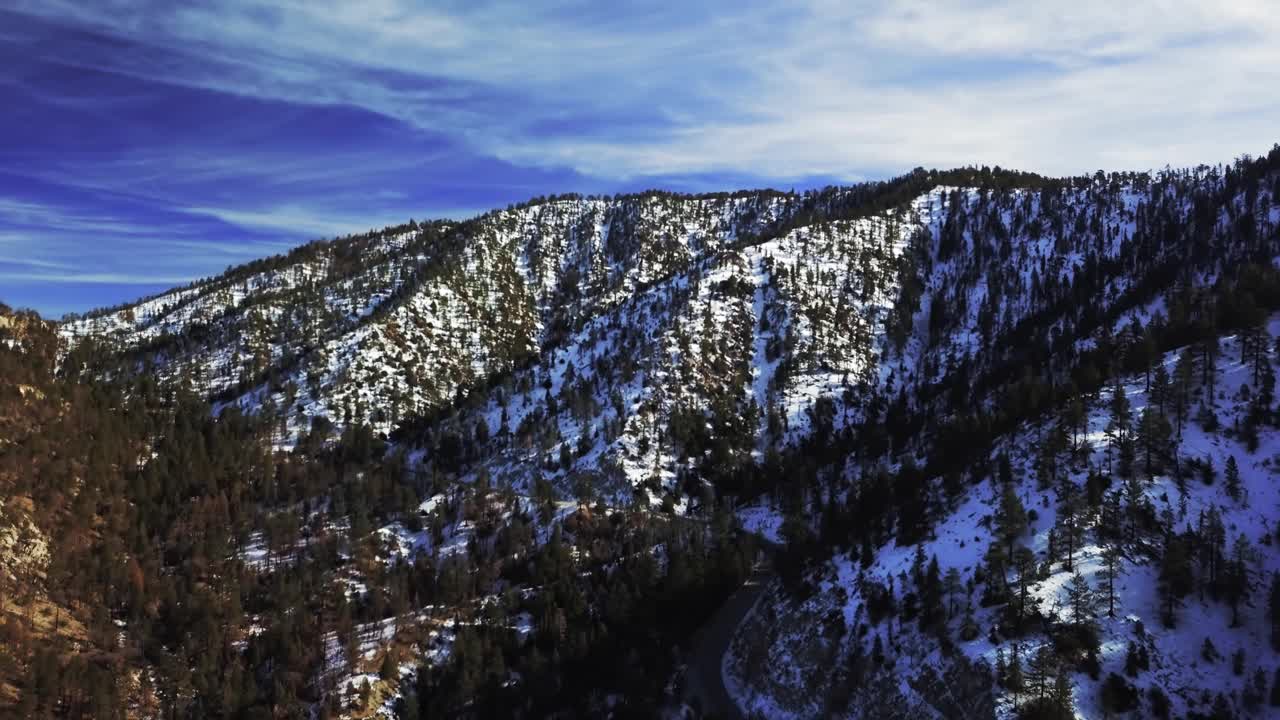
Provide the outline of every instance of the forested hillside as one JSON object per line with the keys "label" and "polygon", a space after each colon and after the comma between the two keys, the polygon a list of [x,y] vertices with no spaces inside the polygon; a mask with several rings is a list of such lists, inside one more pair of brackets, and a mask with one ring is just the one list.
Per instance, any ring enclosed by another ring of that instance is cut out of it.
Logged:
{"label": "forested hillside", "polygon": [[54,374],[56,335],[38,317],[6,315],[0,354],[6,444],[0,450],[0,509],[4,514],[0,680],[7,711],[18,717],[364,717],[383,707],[413,718],[441,713],[542,715],[553,710],[590,715],[610,693],[628,698],[614,710],[643,718],[662,702],[673,667],[670,650],[750,567],[750,543],[733,535],[728,514],[699,523],[558,498],[417,478],[365,427],[333,434],[319,421],[291,452],[272,451],[269,426],[232,408],[215,417],[209,404],[184,387],[160,388],[147,377],[85,382]]}
{"label": "forested hillside", "polygon": [[742,712],[782,717],[1266,717],[1280,703],[1279,500],[1271,474],[1280,464],[1280,413],[1274,393],[1280,287],[1280,148],[1225,166],[1056,179],[990,168],[914,172],[889,181],[807,192],[542,198],[462,222],[420,222],[311,245],[140,302],[50,324],[6,311],[0,330],[0,487],[6,651],[0,701],[27,717],[544,717],[635,717],[700,712],[684,692],[688,648],[697,628],[752,569],[760,538],[776,545],[776,578],[738,631],[724,666],[725,683]]}

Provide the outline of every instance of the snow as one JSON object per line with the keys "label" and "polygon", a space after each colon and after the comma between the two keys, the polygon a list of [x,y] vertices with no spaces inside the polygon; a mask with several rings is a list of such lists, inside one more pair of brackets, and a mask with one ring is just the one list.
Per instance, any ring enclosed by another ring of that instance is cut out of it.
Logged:
{"label": "snow", "polygon": [[[163,377],[190,371],[210,394],[223,393],[214,412],[237,406],[254,413],[272,405],[283,415],[277,448],[290,448],[317,417],[365,423],[387,436],[406,418],[433,416],[430,427],[397,440],[407,465],[453,485],[419,505],[419,516],[442,525],[440,538],[402,518],[376,529],[381,562],[392,563],[429,553],[460,555],[477,539],[476,523],[461,516],[455,498],[479,484],[514,491],[512,505],[491,508],[504,523],[517,513],[537,517],[530,495],[538,478],[549,480],[558,496],[550,522],[534,521],[537,543],[579,506],[573,495],[584,483],[608,503],[670,504],[678,515],[697,512],[701,499],[684,483],[714,460],[673,443],[669,427],[677,412],[695,412],[694,428],[710,428],[716,411],[735,419],[759,412],[730,456],[761,461],[769,450],[797,449],[818,430],[815,410],[829,401],[833,433],[862,420],[872,389],[887,398],[939,381],[970,357],[991,363],[1011,351],[999,339],[1042,310],[1032,285],[1076,280],[1092,247],[1104,261],[1124,264],[1143,208],[1174,196],[1157,180],[1147,188],[1142,181],[1086,183],[1055,193],[936,187],[892,211],[853,220],[818,220],[775,234],[761,233],[802,206],[794,196],[576,198],[541,202],[481,216],[461,234],[425,242],[420,231],[376,234],[351,247],[339,242],[260,271],[244,270],[61,326],[68,345],[94,334],[127,349],[165,348],[149,357]],[[1241,629],[1226,627],[1221,605],[1188,601],[1179,630],[1162,629],[1155,610],[1153,568],[1135,555],[1121,584],[1123,613],[1103,622],[1103,674],[1115,669],[1141,621],[1157,667],[1150,674],[1175,697],[1175,710],[1191,710],[1206,669],[1198,659],[1203,633],[1270,661],[1257,595]],[[1174,479],[1161,475],[1142,489],[1149,502],[1184,526],[1210,507],[1222,510],[1230,538],[1243,533],[1260,549],[1253,569],[1256,586],[1279,566],[1263,539],[1275,529],[1280,437],[1267,433],[1255,454],[1224,432],[1206,433],[1192,422],[1179,442],[1184,457],[1236,458],[1247,483],[1244,503],[1193,480],[1183,498]],[[811,629],[831,612],[851,627],[866,615],[859,584],[870,579],[902,585],[917,549],[888,543],[865,569],[843,555],[830,561],[812,602],[792,610]],[[988,544],[995,492],[986,481],[971,486],[946,509],[923,550],[970,579]],[[1039,516],[1023,543],[1043,556],[1057,511],[1054,495],[1035,489],[1029,456],[1046,428],[1034,423],[1002,441],[1015,458],[1021,498]],[[1225,338],[1216,410],[1227,428],[1239,413],[1246,376],[1236,338]],[[1121,307],[1131,279],[1121,271],[1098,298],[1098,310],[1124,309],[1111,333],[1169,314],[1163,297]],[[779,689],[801,684],[810,629],[778,640],[769,652]],[[915,699],[904,664],[942,662],[933,644],[904,627],[872,629],[902,647],[900,693]],[[899,348],[887,330],[908,278],[908,267],[925,290]],[[766,498],[736,512],[743,528],[778,543],[782,516]],[[955,203],[976,209],[954,255],[943,257],[940,241]],[[270,553],[260,533],[239,554],[254,572],[272,572],[294,552]],[[1035,584],[1032,599],[1047,611],[1060,603],[1069,574],[1057,570]],[[1106,422],[1105,393],[1092,406],[1085,438],[1099,464]],[[794,713],[786,698],[763,691],[745,700],[770,717]],[[1076,569],[1096,585],[1099,549],[1091,538],[1080,551]],[[994,662],[996,647],[984,633],[960,647],[967,657]],[[1076,676],[1083,717],[1098,715],[1096,682]],[[437,454],[446,432],[469,450],[456,470]],[[365,579],[345,570],[336,577],[352,599],[369,593]],[[1126,388],[1136,416],[1147,400],[1141,381],[1129,377]],[[1280,224],[1280,207],[1260,215],[1260,238]],[[1210,686],[1228,690],[1237,680],[1210,667]],[[856,477],[858,458],[832,471],[844,482]],[[975,619],[984,630],[994,622],[992,609],[974,608]],[[1211,190],[1220,179],[1196,170],[1191,181]],[[997,265],[1015,270],[1003,288],[989,269]],[[944,332],[930,330],[934,311],[951,315]],[[212,339],[170,346],[165,339],[207,334]],[[1180,200],[1165,211],[1186,220],[1192,209]],[[512,630],[530,633],[531,619],[519,616]],[[1073,338],[1079,349],[1096,346],[1096,336]],[[989,300],[1000,303],[983,326],[982,309]],[[1196,280],[1209,285],[1215,271],[1207,268]],[[1224,226],[1234,218],[1224,207],[1217,222]],[[358,248],[358,264],[341,251]]]}
{"label": "snow", "polygon": [[781,512],[766,505],[755,505],[739,509],[737,515],[742,527],[745,531],[757,534],[770,542],[777,544],[782,544],[783,540],[780,534],[783,518]]}
{"label": "snow", "polygon": [[[1173,478],[1162,474],[1141,486],[1157,513],[1174,517],[1174,529],[1186,528],[1211,508],[1221,512],[1227,536],[1227,553],[1238,535],[1248,538],[1255,550],[1250,566],[1254,600],[1241,608],[1241,626],[1232,628],[1230,607],[1193,591],[1179,611],[1176,627],[1166,628],[1161,621],[1157,566],[1131,548],[1126,554],[1123,573],[1117,581],[1116,617],[1107,617],[1105,609],[1096,616],[1102,638],[1099,681],[1083,673],[1073,673],[1078,718],[1101,718],[1100,681],[1112,672],[1123,675],[1127,649],[1131,640],[1148,648],[1153,668],[1133,681],[1141,692],[1155,684],[1168,694],[1176,716],[1209,709],[1201,704],[1205,692],[1230,694],[1239,690],[1260,666],[1270,679],[1277,657],[1270,644],[1270,623],[1265,611],[1265,594],[1271,575],[1280,570],[1280,555],[1271,548],[1279,505],[1280,431],[1264,429],[1258,450],[1252,453],[1224,431],[1210,432],[1188,420],[1177,448],[1182,458],[1212,458],[1220,479],[1208,486],[1195,477],[1187,482],[1185,503]],[[925,557],[937,557],[942,574],[955,567],[966,583],[980,564],[991,540],[991,519],[998,500],[992,482],[973,485],[939,522],[923,546]],[[834,557],[814,596],[791,615],[817,618],[833,606],[841,611],[847,628],[865,620],[863,600],[857,590],[863,577],[895,582],[899,593],[904,592],[917,548],[890,543],[879,549],[871,566],[860,568],[844,554]],[[1011,453],[1019,497],[1038,516],[1021,542],[1043,559],[1058,510],[1055,492],[1037,489],[1031,461],[1045,427],[1033,424],[1004,440],[999,448]],[[1226,429],[1231,428],[1246,406],[1238,400],[1251,379],[1251,369],[1241,363],[1238,337],[1222,337],[1214,408]],[[817,709],[802,710],[742,681],[737,659],[729,659],[726,674],[742,707],[779,717],[805,716]],[[773,642],[769,649],[774,687],[801,686],[801,676],[785,667],[812,632],[802,624]],[[1073,574],[1056,562],[1050,574],[1031,585],[1030,604],[1045,613],[1066,615],[1066,587]],[[997,648],[1009,654],[1010,642],[992,644],[985,629],[993,626],[995,609],[978,607],[975,594],[967,597],[981,631],[977,639],[958,645],[966,656],[995,665]],[[935,640],[915,636],[915,627],[890,619],[891,630],[908,663],[941,663]],[[1109,389],[1091,404],[1084,441],[1089,444],[1092,465],[1104,465]],[[1096,589],[1101,588],[1101,549],[1092,531],[1076,553],[1074,568]],[[1241,501],[1230,498],[1220,475],[1228,457],[1234,457],[1240,467],[1243,490]],[[1129,377],[1123,385],[1136,419],[1148,402],[1144,379]],[[746,528],[767,527],[772,516],[764,506],[740,510]],[[1024,659],[1048,639],[1034,632],[1021,641]],[[1221,659],[1209,664],[1200,655],[1205,638],[1212,638]],[[1231,673],[1230,656],[1242,650],[1247,661],[1243,678]],[[1086,474],[1081,464],[1071,470],[1072,481],[1082,486]],[[999,706],[1002,718],[1011,716],[1011,697],[1004,695]],[[1161,359],[1171,374],[1179,353],[1174,350]],[[1279,315],[1267,325],[1272,333],[1280,333]]]}

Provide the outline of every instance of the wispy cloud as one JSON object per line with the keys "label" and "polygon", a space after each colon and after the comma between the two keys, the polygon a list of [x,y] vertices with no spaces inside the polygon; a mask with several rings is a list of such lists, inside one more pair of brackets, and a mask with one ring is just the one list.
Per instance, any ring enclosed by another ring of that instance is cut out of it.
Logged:
{"label": "wispy cloud", "polygon": [[294,234],[301,233],[321,238],[367,231],[404,222],[409,217],[400,213],[380,219],[372,213],[336,214],[318,214],[312,209],[294,205],[286,205],[254,210],[241,210],[230,208],[190,207],[183,209],[187,212],[205,215],[237,225]]}
{"label": "wispy cloud", "polygon": [[73,270],[74,266],[61,262],[57,262],[29,257],[25,257],[0,254],[0,266],[14,266],[32,268],[43,270]]}
{"label": "wispy cloud", "polygon": [[[661,10],[564,4],[503,3],[444,8],[392,0],[363,4],[312,2],[283,4],[242,0],[212,5],[159,7],[135,3],[62,6],[48,1],[24,9],[188,58],[163,70],[163,79],[293,102],[341,103],[356,106],[470,142],[477,150],[526,165],[567,166],[601,179],[721,171],[845,177],[927,164],[998,162],[1053,172],[1080,172],[1120,162],[1146,166],[1214,160],[1270,146],[1276,101],[1258,82],[1278,80],[1280,49],[1272,42],[1280,22],[1267,2],[1236,2],[1214,7],[1187,0],[1045,2],[900,0],[888,3],[809,2],[777,6],[755,3]],[[107,57],[114,70],[154,77],[146,51]],[[947,70],[956,63],[973,68],[968,75]],[[556,132],[556,118],[579,119]],[[646,118],[636,126],[621,121],[628,115]]]}
{"label": "wispy cloud", "polygon": [[[804,0],[786,3],[761,0],[683,4],[548,2],[433,3],[385,0],[354,4],[331,0],[237,0],[170,3],[157,0],[15,0],[0,11],[0,91],[11,101],[0,121],[0,232],[22,231],[33,262],[20,266],[34,278],[40,262],[78,264],[103,277],[182,278],[213,273],[229,262],[278,251],[291,242],[364,230],[414,217],[462,216],[534,195],[575,190],[608,192],[658,185],[690,190],[884,177],[916,166],[995,164],[1057,174],[1217,162],[1268,149],[1277,139],[1280,15],[1270,0],[1240,0],[1212,5],[1192,0],[1080,0],[1067,4],[1042,0]],[[122,251],[144,270],[131,272]]]}
{"label": "wispy cloud", "polygon": [[8,227],[31,227],[45,231],[124,234],[141,234],[153,232],[155,228],[109,214],[97,214],[74,208],[61,208],[34,201],[0,197],[0,220]]}
{"label": "wispy cloud", "polygon": [[79,284],[129,285],[138,286],[174,286],[190,282],[191,277],[179,275],[148,275],[121,273],[81,272],[14,272],[0,270],[0,280],[12,282],[37,283]]}

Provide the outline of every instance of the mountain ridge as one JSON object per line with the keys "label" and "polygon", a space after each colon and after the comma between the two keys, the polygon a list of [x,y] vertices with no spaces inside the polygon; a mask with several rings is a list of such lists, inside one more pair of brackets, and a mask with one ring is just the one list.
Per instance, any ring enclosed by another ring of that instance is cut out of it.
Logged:
{"label": "mountain ridge", "polygon": [[[745,710],[781,717],[1059,717],[1117,712],[1260,713],[1256,680],[1239,689],[1225,672],[1198,679],[1194,648],[1169,601],[1269,667],[1262,612],[1223,624],[1220,606],[1280,572],[1280,558],[1260,549],[1218,573],[1231,544],[1210,539],[1178,503],[1249,535],[1247,548],[1269,547],[1272,532],[1222,484],[1187,487],[1188,476],[1232,459],[1238,485],[1265,499],[1280,414],[1274,406],[1274,315],[1280,308],[1280,146],[1265,156],[1212,167],[1054,179],[988,168],[913,172],[890,181],[815,191],[559,198],[496,210],[462,223],[424,223],[307,247],[150,300],[59,324],[61,373],[188,391],[211,402],[216,426],[248,424],[287,472],[337,478],[282,505],[263,500],[232,553],[260,578],[317,562],[310,547],[284,530],[295,515],[367,548],[362,568],[325,569],[319,576],[362,599],[382,597],[374,579],[407,563],[432,565],[419,580],[505,563],[501,578],[471,591],[492,599],[514,586],[539,597],[507,536],[531,537],[531,552],[602,559],[592,581],[613,587],[609,567],[653,573],[617,558],[706,552],[709,532],[727,568],[697,595],[704,604],[751,566],[737,540],[757,533],[779,544],[778,577],[730,649],[727,684]],[[418,698],[447,694],[463,714],[477,700],[432,676],[471,668],[464,636],[439,629],[393,648],[414,657]],[[515,606],[538,617],[536,656],[608,612],[571,594]],[[1117,622],[1071,600],[1071,588],[1099,589],[1113,554],[1137,584],[1119,595],[1133,621]],[[1009,652],[1034,654],[1042,672],[1034,699],[1009,669]],[[387,615],[370,604],[366,620],[435,628],[430,619]],[[1148,675],[1116,653],[1141,626],[1130,647],[1162,671]],[[1169,577],[1200,577],[1211,596],[1195,600]],[[666,541],[626,535],[655,522],[679,535]],[[693,587],[682,562],[663,565],[673,587]],[[1189,547],[1211,559],[1203,569],[1177,560]],[[375,687],[407,695],[391,670]],[[623,606],[654,585],[628,582]],[[508,657],[531,646],[501,641]],[[359,682],[355,660],[337,672]]]}

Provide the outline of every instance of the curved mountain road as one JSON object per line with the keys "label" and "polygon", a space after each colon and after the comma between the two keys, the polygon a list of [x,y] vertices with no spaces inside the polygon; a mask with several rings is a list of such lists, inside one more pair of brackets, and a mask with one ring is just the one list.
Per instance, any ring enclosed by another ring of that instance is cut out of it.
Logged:
{"label": "curved mountain road", "polygon": [[690,703],[699,705],[704,716],[734,720],[743,720],[744,715],[726,688],[722,670],[723,659],[738,628],[749,612],[754,608],[773,576],[769,554],[754,566],[751,576],[716,612],[706,624],[702,626],[694,636],[686,676],[685,696]]}

